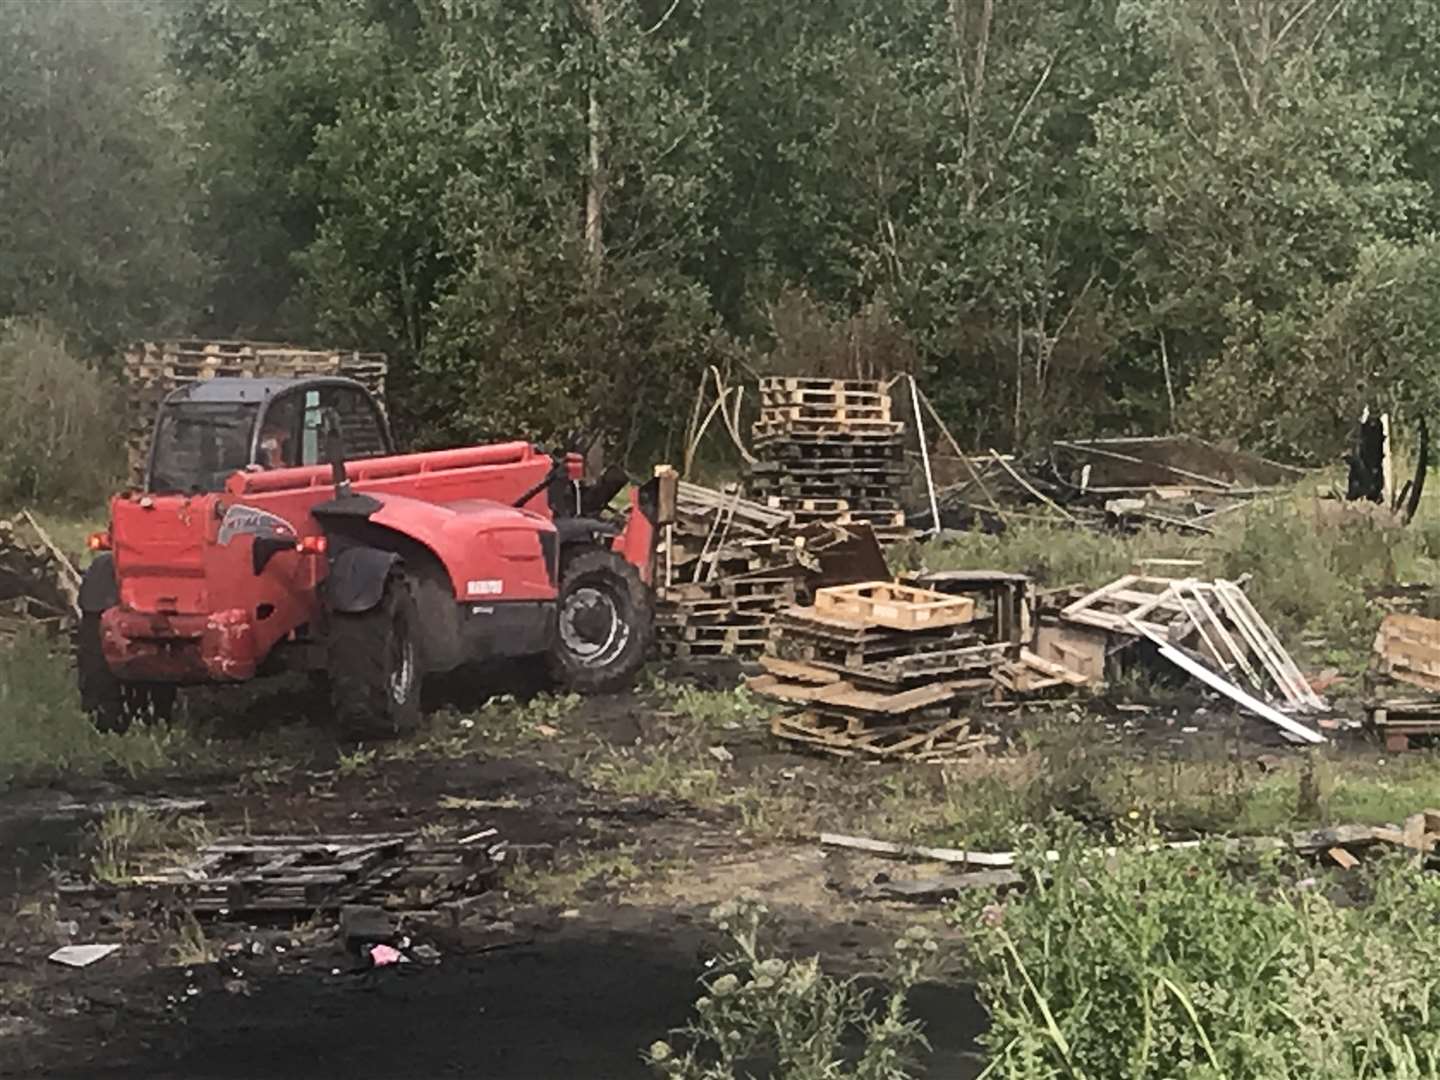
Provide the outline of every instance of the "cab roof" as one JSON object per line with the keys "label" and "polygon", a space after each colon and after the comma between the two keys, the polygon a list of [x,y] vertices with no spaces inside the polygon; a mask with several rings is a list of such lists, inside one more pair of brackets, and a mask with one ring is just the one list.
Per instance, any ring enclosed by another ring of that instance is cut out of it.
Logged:
{"label": "cab roof", "polygon": [[221,377],[190,383],[170,393],[165,400],[166,404],[186,402],[224,404],[240,404],[261,403],[284,391],[302,387],[317,388],[332,386],[344,386],[358,389],[370,396],[369,392],[359,381],[337,376],[317,376],[297,378],[263,378]]}

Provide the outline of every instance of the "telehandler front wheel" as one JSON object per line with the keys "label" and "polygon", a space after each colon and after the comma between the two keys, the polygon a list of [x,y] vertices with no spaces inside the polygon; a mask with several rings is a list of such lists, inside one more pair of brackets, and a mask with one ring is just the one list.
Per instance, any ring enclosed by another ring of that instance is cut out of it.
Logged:
{"label": "telehandler front wheel", "polygon": [[644,665],[653,635],[654,614],[652,594],[632,565],[613,552],[599,548],[584,548],[568,556],[563,563],[555,637],[547,658],[551,677],[562,687],[582,693],[609,693],[628,687]]}

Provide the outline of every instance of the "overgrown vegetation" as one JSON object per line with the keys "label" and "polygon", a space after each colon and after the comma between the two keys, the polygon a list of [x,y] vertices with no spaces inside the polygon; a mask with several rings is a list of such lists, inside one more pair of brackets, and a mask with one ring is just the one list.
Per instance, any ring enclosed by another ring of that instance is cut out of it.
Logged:
{"label": "overgrown vegetation", "polygon": [[194,762],[206,758],[208,749],[180,725],[138,724],[125,734],[99,733],[81,710],[74,673],[63,646],[37,635],[24,633],[11,646],[0,646],[0,787],[18,778],[99,773],[114,768],[132,775],[180,762]]}
{"label": "overgrown vegetation", "polygon": [[1399,583],[1433,580],[1440,574],[1440,532],[1422,515],[1436,508],[1430,500],[1413,528],[1390,528],[1365,519],[1342,522],[1325,521],[1314,499],[1295,494],[1218,519],[1215,536],[1188,538],[1147,528],[1134,534],[1089,532],[1064,523],[1015,522],[1001,536],[974,532],[948,534],[945,543],[927,545],[914,554],[914,561],[930,569],[987,568],[1018,570],[1032,575],[1041,586],[1098,586],[1136,568],[1146,558],[1181,558],[1199,561],[1194,577],[1248,579],[1246,590],[1255,605],[1300,658],[1343,667],[1351,675],[1363,670],[1382,612],[1367,601],[1370,591]]}
{"label": "overgrown vegetation", "polygon": [[679,1046],[660,1040],[650,1046],[645,1056],[658,1075],[676,1080],[735,1080],[763,1074],[777,1080],[906,1080],[926,1044],[918,1023],[907,1015],[906,994],[932,969],[938,943],[922,928],[914,928],[896,943],[883,1000],[876,1008],[872,992],[855,979],[840,979],[822,972],[818,958],[791,960],[776,955],[762,944],[761,926],[767,910],[758,900],[744,898],[718,906],[712,917],[731,942],[703,980],[704,994],[696,1001],[694,1019],[677,1034]]}
{"label": "overgrown vegetation", "polygon": [[93,827],[94,847],[91,857],[91,871],[96,880],[113,885],[122,885],[152,866],[179,858],[195,851],[209,840],[208,829],[201,818],[167,816],[143,807],[110,809]]}
{"label": "overgrown vegetation", "polygon": [[916,367],[964,444],[1022,445],[1058,433],[1188,426],[1292,457],[1332,459],[1362,403],[1433,415],[1440,384],[1429,345],[1437,336],[1440,0],[1323,4],[1300,0],[1040,0],[1028,3],[849,0],[823,5],[605,0],[508,5],[491,0],[261,0],[247,4],[96,0],[83,4],[9,4],[0,57],[0,185],[11,197],[0,246],[0,317],[45,315],[97,354],[137,335],[169,331],[327,341],[389,351],[398,425],[424,441],[596,429],[639,469],[675,432],[707,362],[843,373]]}
{"label": "overgrown vegetation", "polygon": [[977,899],[958,907],[954,918],[968,933],[991,1026],[983,1039],[991,1057],[987,1075],[1005,1079],[1223,1077],[1241,1080],[1400,1078],[1419,1080],[1440,1070],[1440,1002],[1432,972],[1440,953],[1432,928],[1440,917],[1440,882],[1396,858],[1367,874],[1360,903],[1340,891],[1340,882],[1267,858],[1239,867],[1217,849],[1178,853],[1147,850],[1143,834],[1117,855],[1086,854],[1083,837],[1061,822],[1056,833],[1034,837],[1033,853],[1057,846],[1061,859],[1052,864],[1036,853],[1025,864],[1027,890],[1000,903]]}
{"label": "overgrown vegetation", "polygon": [[59,333],[43,323],[19,319],[0,322],[0,507],[19,504],[89,508],[101,504],[117,483],[121,461],[115,449],[123,443],[123,411],[115,406],[119,388],[110,378],[76,356]]}

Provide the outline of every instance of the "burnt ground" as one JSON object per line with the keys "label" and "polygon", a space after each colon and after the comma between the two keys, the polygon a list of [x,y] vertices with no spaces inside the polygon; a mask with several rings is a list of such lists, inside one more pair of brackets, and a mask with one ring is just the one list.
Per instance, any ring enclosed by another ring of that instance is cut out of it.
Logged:
{"label": "burnt ground", "polygon": [[[653,728],[654,704],[630,696],[587,703],[565,721],[569,738],[447,754],[423,749],[347,771],[338,765],[352,749],[307,720],[303,690],[287,687],[255,697],[206,730],[217,752],[208,764],[173,775],[20,788],[0,797],[0,1076],[126,1078],[359,1077],[648,1077],[639,1050],[686,1021],[708,961],[724,943],[705,917],[712,905],[747,890],[764,898],[776,916],[773,937],[786,951],[820,955],[828,971],[860,975],[880,968],[912,912],[859,906],[834,888],[835,866],[809,843],[758,840],[740,835],[733,811],[661,795],[619,795],[574,779],[573,762],[599,739],[623,748],[663,735]],[[206,921],[204,931],[215,962],[177,963],[175,917],[98,903],[58,903],[51,882],[56,868],[84,869],[100,807],[148,798],[203,798],[209,832],[392,831],[445,826],[458,834],[481,826],[498,828],[532,887],[512,888],[504,879],[462,918],[411,919],[404,930],[438,954],[429,962],[355,974],[333,922],[262,925]],[[961,980],[922,986],[913,1000],[933,1046],[926,1074],[962,1078],[976,1075],[982,1012]],[[73,941],[121,942],[122,951],[81,971],[46,962],[52,948]],[[623,852],[623,872],[585,875],[586,862]],[[761,751],[750,764],[782,765],[786,756]],[[482,809],[442,809],[446,797],[471,800]],[[551,868],[578,866],[579,872],[548,879]],[[211,705],[203,697],[190,702],[191,715]]]}
{"label": "burnt ground", "polygon": [[[22,788],[0,796],[0,1076],[128,1078],[357,1077],[645,1077],[639,1050],[686,1020],[708,961],[725,943],[706,918],[711,906],[745,892],[762,897],[774,914],[773,943],[790,955],[819,955],[830,973],[863,975],[882,969],[897,935],[918,920],[947,935],[938,913],[863,899],[859,889],[897,865],[815,847],[819,827],[906,835],[893,793],[909,785],[924,794],[940,782],[932,769],[892,772],[779,751],[753,716],[693,722],[676,714],[674,694],[591,699],[558,715],[514,706],[474,712],[472,702],[443,699],[420,737],[358,752],[317,721],[324,711],[304,685],[275,684],[223,698],[194,692],[186,710],[209,750],[179,773]],[[403,931],[432,950],[426,962],[356,974],[332,920],[264,925],[214,921],[203,925],[212,960],[176,956],[178,913],[125,911],[105,902],[56,904],[52,870],[85,870],[99,808],[122,799],[201,798],[209,834],[439,830],[455,836],[492,826],[507,843],[510,870],[460,914],[409,917]],[[1183,759],[1190,753],[1265,755],[1279,742],[1264,725],[1228,722],[1227,735],[1190,733],[1217,720],[1184,705],[1141,713],[1112,711],[1099,722],[1117,739]],[[983,1013],[959,971],[949,970],[918,990],[913,1001],[933,1048],[924,1074],[961,1080],[979,1074]],[[49,951],[71,941],[121,942],[122,951],[82,971],[46,962]],[[1011,751],[983,767],[1005,778],[1035,717],[1001,712],[986,723],[1012,738]],[[1062,703],[1045,723],[1081,723],[1081,708]],[[1083,751],[1095,729],[1082,728],[1074,745]]]}

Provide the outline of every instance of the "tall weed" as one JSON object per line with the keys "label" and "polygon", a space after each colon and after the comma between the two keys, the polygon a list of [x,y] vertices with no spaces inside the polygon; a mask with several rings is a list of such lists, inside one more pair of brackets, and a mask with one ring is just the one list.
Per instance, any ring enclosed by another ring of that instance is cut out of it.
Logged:
{"label": "tall weed", "polygon": [[20,635],[10,647],[0,645],[0,788],[17,779],[80,773],[97,773],[113,768],[133,774],[204,755],[204,748],[181,728],[162,724],[136,725],[127,734],[99,733],[81,710],[74,672],[68,657],[56,644],[35,633]]}
{"label": "tall weed", "polygon": [[[1114,856],[1087,853],[1074,827],[1059,822],[1025,861],[1029,890],[1001,904],[974,899],[954,908],[954,918],[969,931],[981,995],[992,1022],[984,1040],[992,1058],[987,1075],[1008,1080],[1046,1080],[1058,1076],[1144,1080],[1183,1076],[1248,1080],[1356,1080],[1385,1077],[1419,1080],[1440,1070],[1440,1002],[1434,974],[1440,951],[1433,929],[1440,916],[1440,883],[1397,860],[1374,872],[1372,902],[1362,905],[1332,898],[1315,879],[1298,877],[1277,859],[1257,860],[1240,870],[1220,849],[1156,853],[1144,834]],[[1059,862],[1048,862],[1040,851],[1058,845]]]}

